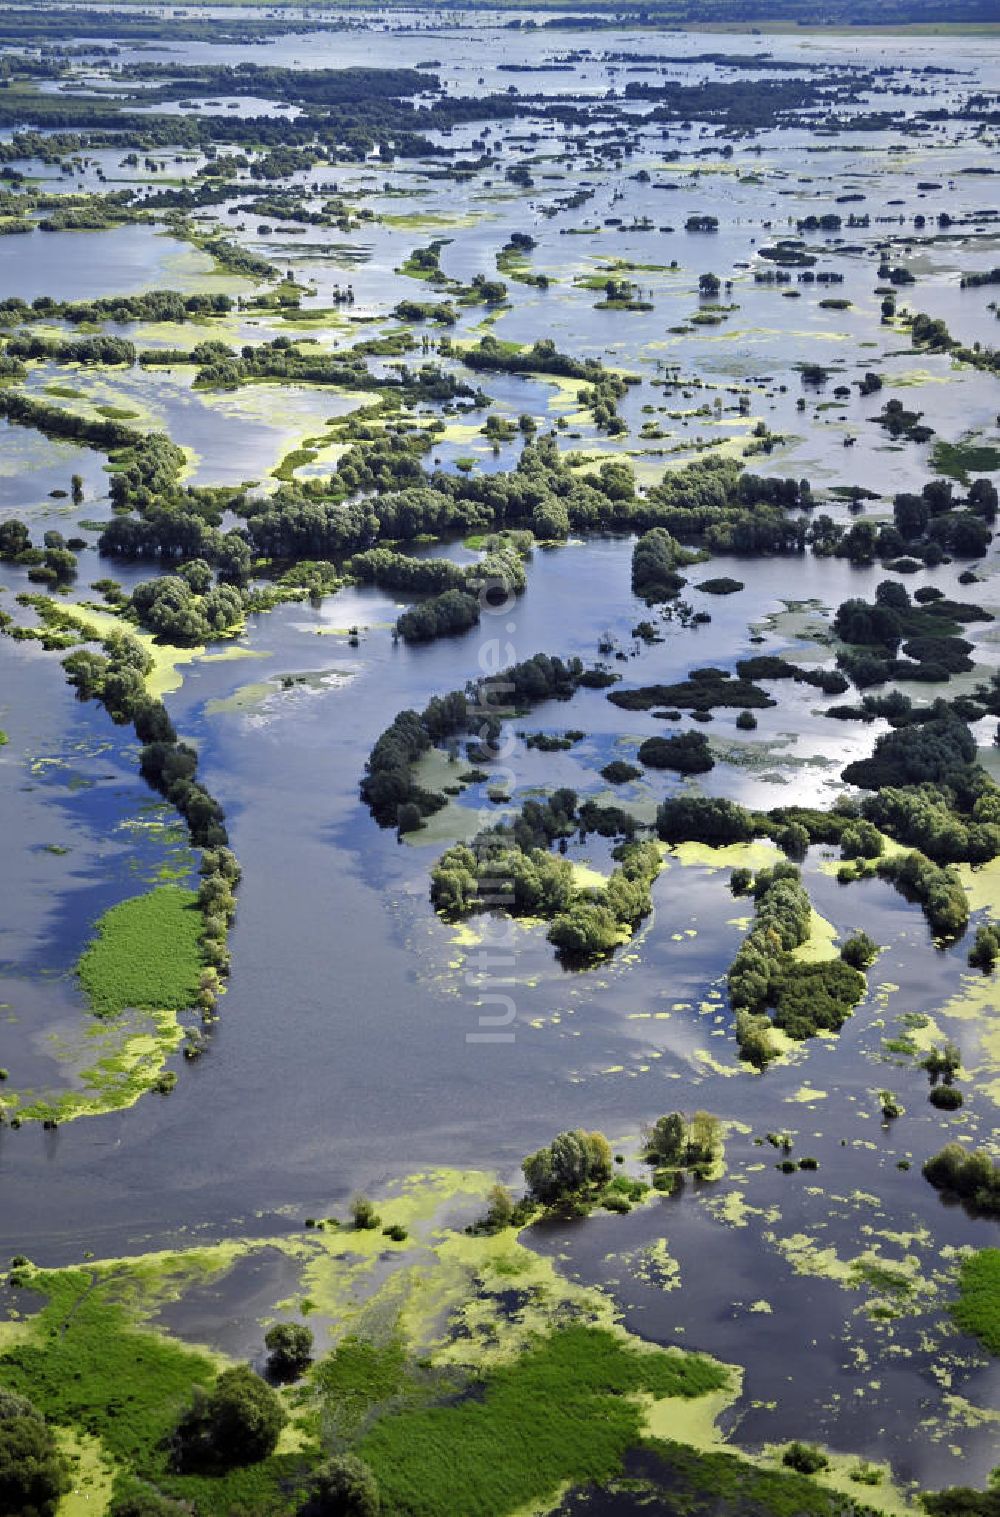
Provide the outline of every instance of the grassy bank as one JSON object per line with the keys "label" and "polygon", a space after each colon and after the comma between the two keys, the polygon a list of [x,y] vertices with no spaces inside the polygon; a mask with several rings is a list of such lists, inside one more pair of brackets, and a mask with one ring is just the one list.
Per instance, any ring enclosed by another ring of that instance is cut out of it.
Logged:
{"label": "grassy bank", "polygon": [[164,885],[114,906],[97,921],[97,934],[78,962],[78,975],[93,1012],[100,1017],[112,1017],[130,1008],[180,1011],[195,1004],[202,964],[199,939],[204,924],[194,892],[174,885]]}
{"label": "grassy bank", "polygon": [[[480,1396],[382,1419],[358,1448],[376,1474],[388,1510],[420,1517],[450,1517],[459,1507],[471,1517],[490,1517],[551,1495],[563,1482],[605,1481],[620,1472],[625,1451],[640,1439],[643,1417],[636,1395],[698,1397],[727,1383],[723,1367],[691,1355],[638,1352],[609,1330],[574,1324],[561,1329],[485,1379]],[[516,1451],[516,1457],[504,1457],[503,1451]]]}

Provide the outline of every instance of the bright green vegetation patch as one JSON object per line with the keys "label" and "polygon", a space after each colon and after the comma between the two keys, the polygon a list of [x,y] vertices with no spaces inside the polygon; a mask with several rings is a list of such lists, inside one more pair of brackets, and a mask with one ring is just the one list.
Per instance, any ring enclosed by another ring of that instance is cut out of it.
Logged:
{"label": "bright green vegetation patch", "polygon": [[0,1357],[0,1383],[27,1396],[53,1424],[81,1429],[98,1438],[116,1466],[116,1489],[125,1489],[132,1473],[170,1495],[192,1501],[201,1517],[227,1517],[232,1512],[275,1514],[295,1511],[295,1503],[281,1487],[302,1465],[301,1456],[275,1455],[259,1463],[209,1476],[173,1474],[170,1469],[168,1441],[196,1386],[214,1382],[218,1366],[207,1356],[181,1346],[160,1335],[132,1328],[120,1296],[128,1293],[128,1284],[113,1268],[44,1272],[15,1271],[14,1279],[47,1296],[47,1304],[34,1320],[32,1337]]}
{"label": "bright green vegetation patch", "polygon": [[[707,1428],[737,1388],[731,1368],[700,1356],[646,1346],[618,1326],[608,1299],[562,1280],[550,1265],[517,1242],[516,1229],[474,1236],[439,1225],[441,1209],[460,1193],[477,1194],[489,1176],[441,1173],[405,1183],[382,1203],[416,1235],[419,1253],[400,1248],[386,1279],[383,1234],[321,1223],[302,1236],[218,1244],[46,1272],[16,1258],[9,1280],[15,1292],[44,1302],[0,1340],[0,1386],[26,1395],[67,1442],[86,1440],[115,1500],[143,1485],[204,1517],[304,1517],[312,1472],[331,1451],[365,1458],[379,1482],[383,1514],[500,1517],[553,1501],[567,1484],[621,1477],[625,1456],[651,1434],[651,1417],[679,1438],[678,1421],[701,1418]],[[316,1314],[316,1360],[298,1382],[279,1392],[287,1421],[274,1451],[256,1460],[234,1448],[233,1460],[178,1467],[175,1432],[200,1388],[211,1390],[229,1365],[222,1357],[180,1342],[155,1323],[164,1307],[224,1278],[237,1261],[264,1247],[304,1264],[301,1280]],[[322,1352],[325,1319],[334,1345]],[[514,1312],[508,1298],[513,1289],[521,1302]]]}
{"label": "bright green vegetation patch", "polygon": [[272,471],[272,476],[284,482],[293,480],[296,469],[315,462],[319,455],[317,450],[309,447],[298,447],[289,452]]}
{"label": "bright green vegetation patch", "polygon": [[181,1010],[194,1004],[197,997],[202,960],[199,939],[203,924],[195,893],[174,885],[164,885],[115,905],[98,920],[96,937],[79,960],[78,973],[93,1011],[100,1016],[115,1016],[129,1008]]}
{"label": "bright green vegetation patch", "polygon": [[935,443],[931,455],[931,466],[935,472],[952,478],[966,486],[969,482],[969,474],[991,473],[1000,470],[1000,449],[994,446],[969,440],[952,443],[941,440]]}
{"label": "bright green vegetation patch", "polygon": [[620,1473],[624,1454],[640,1440],[644,1413],[635,1396],[696,1397],[726,1385],[725,1369],[699,1357],[637,1351],[609,1330],[573,1324],[551,1334],[514,1361],[484,1377],[481,1398],[402,1413],[379,1422],[357,1447],[379,1480],[384,1510],[415,1517],[448,1517],[460,1510],[468,1517],[493,1517],[553,1494],[564,1482],[602,1481]]}
{"label": "bright green vegetation patch", "polygon": [[5,745],[9,742],[8,735],[1,728],[0,730],[0,747]]}
{"label": "bright green vegetation patch", "polygon": [[136,410],[111,404],[101,404],[94,407],[98,414],[108,419],[115,420],[127,420],[135,418],[141,414]]}
{"label": "bright green vegetation patch", "polygon": [[[845,1510],[844,1495],[792,1470],[759,1468],[728,1452],[697,1450],[673,1441],[650,1440],[643,1446],[654,1459],[648,1472],[656,1482],[650,1485],[649,1495],[662,1497],[663,1489],[684,1491],[684,1512],[690,1517],[727,1517],[730,1512],[745,1517],[832,1517]],[[646,1474],[645,1458],[640,1466]]]}
{"label": "bright green vegetation patch", "polygon": [[436,1386],[438,1395],[452,1393],[461,1386],[460,1379],[452,1374],[446,1384],[439,1373],[424,1368],[420,1370],[407,1359],[406,1348],[397,1336],[382,1344],[349,1334],[314,1371],[314,1381],[322,1396],[322,1423],[334,1430],[337,1438],[349,1441],[356,1437],[380,1410],[406,1408],[416,1401],[424,1405]]}
{"label": "bright green vegetation patch", "polygon": [[959,1296],[952,1309],[955,1320],[963,1331],[976,1337],[991,1354],[1000,1355],[1000,1248],[987,1248],[979,1251],[963,1261],[959,1278]]}

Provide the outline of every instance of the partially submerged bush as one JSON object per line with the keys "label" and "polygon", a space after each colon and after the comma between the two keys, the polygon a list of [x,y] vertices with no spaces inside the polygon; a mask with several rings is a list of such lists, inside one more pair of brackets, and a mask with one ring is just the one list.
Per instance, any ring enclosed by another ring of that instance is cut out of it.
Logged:
{"label": "partially submerged bush", "polygon": [[222,1372],[210,1391],[196,1387],[194,1403],[178,1424],[175,1447],[177,1463],[183,1469],[221,1468],[258,1462],[268,1457],[274,1450],[286,1418],[281,1402],[270,1386],[247,1366],[240,1365]]}
{"label": "partially submerged bush", "polygon": [[283,1322],[273,1325],[266,1333],[264,1341],[268,1352],[268,1370],[272,1377],[279,1380],[291,1380],[302,1374],[310,1362],[313,1343],[312,1331],[301,1323]]}
{"label": "partially submerged bush", "polygon": [[311,1482],[311,1499],[302,1511],[312,1517],[377,1517],[382,1508],[377,1484],[370,1467],[362,1459],[350,1454],[345,1454],[329,1460],[316,1471]]}
{"label": "partially submerged bush", "polygon": [[788,1445],[782,1456],[783,1464],[803,1474],[813,1474],[828,1467],[829,1461],[826,1455],[817,1447],[796,1441]]}

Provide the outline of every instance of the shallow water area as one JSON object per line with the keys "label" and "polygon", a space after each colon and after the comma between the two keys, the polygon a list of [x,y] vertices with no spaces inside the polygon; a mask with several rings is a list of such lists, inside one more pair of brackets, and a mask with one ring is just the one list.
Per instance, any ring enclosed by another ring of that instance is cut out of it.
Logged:
{"label": "shallow water area", "polygon": [[[176,811],[141,780],[136,733],[67,686],[59,650],[0,636],[0,820],[4,865],[0,958],[0,1110],[75,1119],[0,1126],[1,1246],[44,1266],[233,1245],[155,1301],[154,1326],[186,1343],[262,1366],[262,1325],[309,1302],[325,1346],[410,1269],[450,1268],[449,1286],[405,1306],[430,1335],[455,1307],[454,1272],[478,1267],[470,1223],[494,1175],[521,1189],[520,1161],[565,1128],[605,1131],[625,1173],[646,1178],[641,1132],[667,1111],[709,1111],[724,1125],[719,1172],[616,1214],[540,1222],[520,1235],[539,1269],[529,1288],[600,1287],[630,1333],[740,1366],[743,1389],[720,1416],[717,1436],[756,1453],[794,1438],[889,1465],[901,1486],[983,1485],[996,1458],[998,1365],[949,1313],[965,1253],[996,1244],[995,1223],[941,1197],[920,1164],[949,1140],[996,1154],[1000,1053],[997,980],[966,961],[978,926],[1000,921],[995,868],[960,866],[971,921],[958,942],[935,942],[919,904],[881,878],[839,882],[840,849],[815,842],[800,860],[819,957],[864,929],[881,950],[840,1033],[791,1040],[764,1074],[740,1061],[726,977],[755,907],[729,888],[733,867],[768,868],[782,857],[774,843],[665,847],[648,914],[608,957],[583,969],[557,957],[542,919],[435,913],[429,874],[444,849],[559,787],[625,809],[646,828],[669,796],[725,797],[751,809],[832,807],[889,722],[828,716],[864,690],[833,697],[804,680],[760,678],[767,699],[740,725],[739,707],[626,710],[592,687],[509,716],[510,758],[482,779],[457,739],[421,757],[420,779],[449,799],[405,836],[375,825],[357,790],[373,745],[397,715],[537,651],[604,664],[620,692],[776,654],[808,673],[836,665],[835,609],[890,580],[1000,612],[995,539],[982,557],[891,568],[808,551],[768,557],[719,550],[688,568],[677,601],[650,605],[632,589],[634,535],[574,532],[525,550],[526,591],[467,632],[409,644],[394,631],[413,594],[356,584],[247,612],[244,625],[177,649],[147,637],[170,721],[198,754],[198,779],[219,802],[241,871],[229,981],[200,1056],[183,1057],[197,1010],[93,1017],[75,967],[108,909],[163,885],[198,886],[198,856]],[[43,193],[205,185],[197,122],[261,117],[261,141],[192,220],[0,237],[2,294],[76,301],[156,289],[233,296],[225,316],[100,325],[144,349],[296,342],[309,357],[371,343],[369,390],[293,380],[196,387],[197,367],[30,361],[23,393],[92,422],[110,414],[185,450],[179,488],[219,487],[198,506],[220,532],[242,526],[241,486],[311,509],[351,446],[431,429],[420,466],[489,493],[534,432],[552,431],[578,482],[610,462],[632,465],[643,502],[668,470],[717,455],[771,479],[810,479],[817,498],[807,520],[890,522],[894,495],[946,477],[963,497],[974,478],[1000,480],[995,372],[912,343],[905,310],[942,318],[959,343],[995,345],[995,285],[960,286],[998,263],[989,129],[962,102],[1000,81],[997,39],[835,33],[745,35],[547,22],[550,14],[428,14],[315,14],[345,25],[244,42],[122,40],[115,65],[425,68],[450,95],[495,96],[510,108],[428,131],[426,152],[338,152],[272,180],[257,170],[271,131],[299,117],[264,94],[197,88],[162,109],[192,128],[183,145],[150,146],[157,170],[101,146],[67,176],[35,157],[14,162]],[[101,556],[116,464],[101,450],[0,423],[0,520],[80,539],[75,577],[49,594],[103,634],[117,625],[93,583],[111,576],[125,593],[181,560]],[[828,79],[844,68],[872,76],[867,99],[821,100],[814,116],[730,131],[695,104],[682,121],[641,88]],[[486,335],[529,348],[537,339],[641,381],[618,398],[619,431],[598,420],[582,379],[471,368],[462,355]],[[963,624],[975,669],[946,680],[896,682],[918,706],[972,692],[998,670],[1000,621]],[[415,1228],[409,1243],[304,1227],[339,1214],[359,1189]],[[687,777],[638,759],[648,738],[697,733],[707,739],[714,767]],[[592,831],[562,840],[578,886],[602,887],[616,864],[613,840]],[[961,1108],[935,1108],[922,1059],[949,1040],[961,1053]],[[489,532],[394,542],[405,554],[473,566]],[[490,399],[399,396],[399,377],[433,363]],[[276,266],[284,283],[225,270],[197,245],[216,232]],[[0,562],[0,607],[18,629],[38,625],[24,564]],[[878,418],[892,396],[934,429],[923,442],[891,437]],[[575,1488],[558,1511],[629,1513],[631,1494]],[[996,717],[972,724],[982,763],[997,778]],[[174,20],[254,21],[256,7],[197,7]],[[452,324],[396,315],[400,301],[451,303]],[[881,261],[912,273],[883,317]],[[785,237],[803,242],[811,263],[785,266],[764,252]],[[287,564],[253,555],[252,585],[270,593]],[[86,325],[24,318],[49,339],[93,335]],[[440,279],[417,279],[413,254],[439,242]],[[882,107],[929,114],[910,134],[877,118]],[[501,1038],[485,1038],[500,988],[514,1009]],[[133,1090],[143,1058],[177,1084]],[[519,1332],[534,1322],[512,1283],[509,1316]],[[478,299],[476,276],[507,283],[505,299]],[[616,759],[641,770],[620,786],[600,773]],[[80,66],[90,83],[115,78],[99,57]],[[508,239],[527,231],[535,245],[510,262]],[[492,444],[487,414],[518,428]],[[740,584],[728,595],[698,588],[712,578]],[[686,230],[687,218],[710,215],[716,231]],[[75,1118],[84,1095],[105,1114]],[[836,211],[838,227],[797,223]]]}

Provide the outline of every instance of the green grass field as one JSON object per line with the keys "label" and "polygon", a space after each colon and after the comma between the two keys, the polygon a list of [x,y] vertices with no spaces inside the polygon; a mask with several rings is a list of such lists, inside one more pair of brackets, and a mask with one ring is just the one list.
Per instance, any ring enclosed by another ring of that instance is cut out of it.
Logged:
{"label": "green grass field", "polygon": [[379,1483],[384,1509],[409,1517],[452,1517],[460,1509],[465,1517],[496,1517],[554,1494],[564,1482],[602,1481],[620,1473],[625,1452],[641,1439],[642,1413],[631,1395],[644,1392],[657,1397],[696,1397],[725,1385],[725,1370],[701,1357],[638,1352],[606,1329],[571,1324],[551,1334],[519,1358],[486,1376],[479,1393],[446,1405],[405,1410],[378,1422],[356,1448],[371,1466]]}
{"label": "green grass field", "polygon": [[134,1328],[116,1295],[128,1287],[114,1272],[74,1270],[29,1275],[31,1287],[47,1297],[32,1340],[15,1346],[0,1357],[0,1384],[24,1393],[54,1424],[77,1428],[99,1438],[104,1452],[113,1461],[121,1490],[136,1476],[176,1498],[191,1501],[201,1517],[229,1517],[234,1511],[277,1517],[294,1512],[297,1504],[289,1485],[306,1467],[300,1455],[277,1454],[261,1462],[212,1476],[178,1475],[170,1470],[169,1438],[197,1385],[211,1385],[219,1367],[207,1356],[158,1334]]}
{"label": "green grass field", "polygon": [[15,1264],[10,1281],[45,1302],[0,1350],[0,1384],[25,1394],[55,1426],[95,1439],[116,1496],[147,1486],[190,1505],[199,1517],[292,1517],[301,1512],[310,1473],[329,1451],[348,1448],[369,1462],[379,1482],[382,1512],[399,1517],[493,1517],[542,1508],[564,1487],[596,1482],[616,1488],[631,1450],[630,1484],[655,1500],[664,1487],[687,1517],[845,1517],[844,1496],[792,1471],[749,1463],[735,1451],[706,1451],[643,1433],[650,1399],[670,1398],[659,1421],[680,1437],[687,1405],[729,1384],[726,1367],[699,1356],[645,1348],[615,1330],[572,1319],[532,1339],[524,1350],[470,1381],[464,1368],[411,1357],[402,1339],[345,1338],[303,1381],[282,1394],[292,1420],[277,1452],[256,1464],[201,1474],[178,1474],[171,1457],[171,1435],[198,1386],[209,1386],[224,1363],[145,1324],[157,1303],[178,1297],[221,1268],[210,1253],[189,1252],[52,1271]]}
{"label": "green grass field", "polygon": [[174,885],[164,885],[112,907],[97,922],[97,935],[82,955],[77,967],[80,981],[96,1016],[115,1016],[128,1008],[181,1010],[195,1003],[202,964],[198,939],[203,925],[194,892]]}
{"label": "green grass field", "polygon": [[979,1251],[962,1262],[959,1280],[959,1296],[952,1309],[955,1320],[963,1331],[976,1337],[991,1354],[1000,1356],[1000,1248],[987,1248]]}
{"label": "green grass field", "polygon": [[1000,468],[1000,451],[994,445],[967,440],[957,442],[937,441],[933,447],[931,460],[933,469],[938,473],[948,476],[965,487],[971,482],[968,475],[994,471]]}

